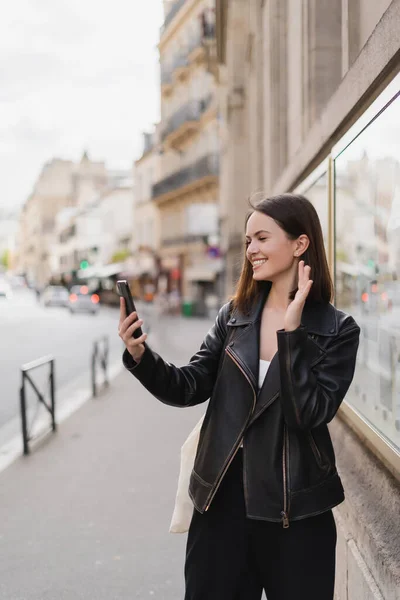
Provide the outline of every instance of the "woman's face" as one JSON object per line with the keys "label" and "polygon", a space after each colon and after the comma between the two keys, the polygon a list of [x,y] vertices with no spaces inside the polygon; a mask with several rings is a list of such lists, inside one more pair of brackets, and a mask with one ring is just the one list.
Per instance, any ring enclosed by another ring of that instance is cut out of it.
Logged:
{"label": "woman's face", "polygon": [[308,240],[307,236],[301,236],[296,240],[291,240],[283,229],[270,217],[262,213],[255,211],[250,217],[247,223],[246,232],[246,254],[253,267],[253,279],[261,281],[265,280],[274,282],[282,277],[287,275],[293,271],[297,263],[296,256],[301,256],[303,243],[300,238],[305,238]]}

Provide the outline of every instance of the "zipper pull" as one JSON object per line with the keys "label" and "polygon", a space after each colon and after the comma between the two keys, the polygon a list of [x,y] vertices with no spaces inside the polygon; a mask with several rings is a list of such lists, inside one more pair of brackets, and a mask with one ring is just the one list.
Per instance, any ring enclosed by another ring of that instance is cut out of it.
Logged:
{"label": "zipper pull", "polygon": [[281,512],[282,518],[283,527],[284,529],[289,528],[289,518],[286,512],[284,511]]}

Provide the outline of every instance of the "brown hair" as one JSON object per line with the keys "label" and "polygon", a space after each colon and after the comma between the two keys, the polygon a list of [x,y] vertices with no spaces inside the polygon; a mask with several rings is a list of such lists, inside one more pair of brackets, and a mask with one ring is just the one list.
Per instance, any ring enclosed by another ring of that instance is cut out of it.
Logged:
{"label": "brown hair", "polygon": [[[263,199],[254,205],[250,202],[252,209],[246,216],[245,225],[255,211],[262,213],[272,218],[286,233],[289,238],[294,240],[303,234],[307,235],[310,241],[308,249],[301,257],[311,268],[311,275],[313,282],[307,301],[323,303],[329,303],[333,296],[333,285],[326,257],[321,226],[317,212],[311,202],[301,195],[287,193]],[[257,281],[253,279],[253,271],[252,266],[246,255],[245,249],[241,273],[237,284],[235,293],[232,298],[233,306],[245,314],[249,312],[253,304],[266,285],[266,281]],[[290,295],[293,299],[296,290]]]}

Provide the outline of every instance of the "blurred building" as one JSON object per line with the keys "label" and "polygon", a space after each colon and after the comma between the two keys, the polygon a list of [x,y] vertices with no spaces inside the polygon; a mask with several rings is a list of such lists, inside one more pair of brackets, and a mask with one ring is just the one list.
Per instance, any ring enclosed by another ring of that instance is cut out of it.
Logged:
{"label": "blurred building", "polygon": [[161,73],[161,121],[159,125],[159,142],[154,150],[158,155],[157,166],[152,187],[152,198],[160,213],[160,272],[159,291],[182,297],[187,301],[194,301],[199,313],[204,313],[208,300],[216,293],[220,268],[218,228],[219,168],[219,151],[216,86],[215,77],[216,62],[215,29],[215,3],[210,0],[178,0],[164,3],[165,19],[161,29],[159,46]]}
{"label": "blurred building", "polygon": [[96,195],[82,205],[65,208],[57,214],[52,256],[53,260],[51,276],[53,280],[63,280],[70,283],[71,279],[94,279],[99,280],[116,274],[122,269],[122,265],[131,255],[132,236],[134,220],[133,213],[133,187],[131,174],[128,170],[116,176],[113,171],[108,179],[108,187],[102,192]]}
{"label": "blurred building", "polygon": [[0,211],[0,271],[11,270],[15,268],[17,257],[16,253],[17,249],[16,245],[17,241],[18,225],[18,215],[16,211],[4,209]]}
{"label": "blurred building", "polygon": [[21,212],[18,251],[18,271],[25,274],[29,281],[38,287],[42,287],[48,283],[54,271],[54,254],[56,217],[60,211],[67,207],[76,207],[83,208],[97,196],[101,191],[106,189],[108,184],[107,171],[103,162],[92,162],[85,151],[80,162],[76,164],[71,161],[54,158],[44,166],[32,191]]}
{"label": "blurred building", "polygon": [[150,298],[154,296],[158,281],[160,254],[160,212],[152,196],[153,186],[156,179],[159,160],[157,137],[158,137],[158,130],[152,133],[147,132],[143,133],[143,151],[141,156],[133,165],[135,183],[134,206],[134,228],[132,238],[132,265],[128,274],[132,284],[132,291],[137,296]]}
{"label": "blurred building", "polygon": [[216,0],[221,149],[220,176],[221,231],[226,262],[225,295],[233,292],[243,259],[244,222],[249,196],[259,191],[263,196],[290,190],[305,194],[314,204],[320,216],[326,248],[336,290],[335,305],[353,315],[362,329],[354,381],[331,427],[339,470],[345,487],[346,501],[334,511],[338,529],[336,599],[400,599],[400,562],[398,553],[400,496],[400,192],[400,2],[387,0],[270,0],[264,3],[257,0]]}

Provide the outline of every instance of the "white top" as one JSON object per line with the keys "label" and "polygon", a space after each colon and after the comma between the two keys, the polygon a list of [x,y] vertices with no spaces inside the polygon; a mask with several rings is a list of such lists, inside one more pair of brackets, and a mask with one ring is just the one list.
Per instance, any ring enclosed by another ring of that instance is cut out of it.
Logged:
{"label": "white top", "polygon": [[260,360],[259,361],[259,380],[258,382],[259,388],[260,390],[262,386],[266,375],[270,365],[270,361]]}
{"label": "white top", "polygon": [[[260,360],[259,361],[259,379],[258,384],[260,390],[262,386],[266,375],[270,365],[270,361]],[[243,448],[243,443],[239,446]]]}

